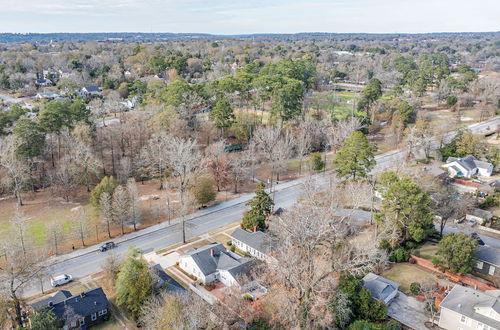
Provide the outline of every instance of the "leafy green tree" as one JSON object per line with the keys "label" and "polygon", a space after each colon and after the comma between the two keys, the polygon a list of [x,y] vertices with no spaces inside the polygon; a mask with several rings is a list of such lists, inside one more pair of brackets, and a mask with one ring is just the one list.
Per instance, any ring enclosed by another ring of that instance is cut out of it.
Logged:
{"label": "leafy green tree", "polygon": [[350,327],[346,328],[349,330],[375,330],[377,329],[373,323],[363,320],[356,320],[355,322],[348,326]]}
{"label": "leafy green tree", "polygon": [[374,300],[370,292],[367,288],[363,288],[359,291],[358,298],[358,304],[357,313],[359,318],[368,320],[373,321],[381,321],[387,319],[387,308],[386,304],[382,301],[378,300]]}
{"label": "leafy green tree", "polygon": [[142,306],[152,294],[152,288],[153,280],[146,260],[140,256],[138,250],[131,250],[127,257],[120,266],[120,270],[117,277],[115,285],[116,299],[117,304],[130,312],[136,321],[141,315],[141,310]]}
{"label": "leafy green tree", "polygon": [[452,95],[451,95],[446,98],[446,104],[448,108],[450,108],[454,106],[457,102],[458,100],[456,96]]}
{"label": "leafy green tree", "polygon": [[316,171],[320,171],[324,169],[325,165],[325,164],[320,154],[318,153],[312,153],[310,156],[310,161],[312,169]]}
{"label": "leafy green tree", "polygon": [[197,183],[193,190],[194,197],[196,198],[197,202],[203,206],[215,200],[216,196],[216,193],[214,189],[214,183],[212,179],[204,177],[202,177]]}
{"label": "leafy green tree", "polygon": [[235,117],[233,110],[230,104],[225,97],[220,97],[217,101],[209,115],[210,119],[214,121],[215,126],[223,131],[228,128],[234,123]]}
{"label": "leafy green tree", "polygon": [[380,185],[383,200],[380,213],[376,214],[376,219],[382,225],[392,248],[407,240],[413,240],[419,243],[426,238],[433,230],[433,224],[434,214],[430,206],[431,201],[430,197],[418,184],[414,182],[408,177],[399,178],[394,172],[387,172],[382,175]]}
{"label": "leafy green tree", "polygon": [[164,89],[160,93],[160,98],[168,105],[175,106],[179,106],[185,103],[187,95],[191,92],[190,86],[185,82],[179,79],[177,79],[171,83]]}
{"label": "leafy green tree", "polygon": [[255,228],[258,230],[265,230],[265,221],[267,217],[271,214],[274,203],[272,199],[269,194],[265,190],[265,186],[263,183],[258,183],[260,184],[255,192],[255,196],[245,205],[250,206],[250,210],[243,216],[241,227],[248,230],[252,230]]}
{"label": "leafy green tree", "polygon": [[91,124],[90,117],[91,112],[90,110],[80,97],[77,97],[69,107],[69,111],[72,121],[77,122],[83,122],[90,125]]}
{"label": "leafy green tree", "polygon": [[475,135],[469,130],[464,130],[460,137],[456,142],[456,150],[457,154],[461,157],[472,155],[476,157],[481,157],[484,153],[485,149],[485,145],[484,145],[482,136]]}
{"label": "leafy green tree", "polygon": [[362,98],[358,104],[358,110],[363,111],[367,111],[371,107],[374,102],[382,96],[382,86],[381,81],[376,78],[369,79],[368,85],[364,89],[362,93]]}
{"label": "leafy green tree", "polygon": [[275,85],[273,89],[272,106],[272,114],[285,121],[295,118],[302,112],[302,101],[305,91],[302,83],[296,79],[285,77],[281,77],[279,84]]}
{"label": "leafy green tree", "polygon": [[97,208],[99,207],[100,203],[101,196],[103,192],[107,192],[108,194],[112,196],[115,189],[119,184],[119,182],[112,177],[105,176],[100,182],[92,191],[90,195],[90,200],[92,205]]}
{"label": "leafy green tree", "polygon": [[383,328],[383,330],[402,330],[402,327],[400,323],[393,319],[392,319],[386,323]]}
{"label": "leafy green tree", "polygon": [[39,124],[35,121],[31,119],[25,118],[21,118],[17,121],[13,130],[16,140],[16,152],[18,155],[27,159],[32,159],[41,155],[42,155],[45,144],[45,134]]}
{"label": "leafy green tree", "polygon": [[475,254],[478,244],[476,240],[463,233],[450,233],[445,235],[438,245],[439,248],[433,260],[434,265],[439,267],[442,269],[448,269],[454,273],[468,273],[473,270],[475,263]]}
{"label": "leafy green tree", "polygon": [[46,308],[42,308],[38,310],[30,317],[31,325],[29,329],[34,330],[57,330],[61,329],[64,325],[64,321],[57,318],[53,311]]}
{"label": "leafy green tree", "polygon": [[342,145],[341,150],[337,153],[333,162],[339,176],[355,179],[361,177],[365,177],[376,164],[373,153],[373,148],[364,134],[359,131],[355,131]]}
{"label": "leafy green tree", "polygon": [[401,100],[398,104],[398,108],[396,112],[394,113],[403,124],[405,126],[415,120],[415,113],[413,108],[407,101]]}

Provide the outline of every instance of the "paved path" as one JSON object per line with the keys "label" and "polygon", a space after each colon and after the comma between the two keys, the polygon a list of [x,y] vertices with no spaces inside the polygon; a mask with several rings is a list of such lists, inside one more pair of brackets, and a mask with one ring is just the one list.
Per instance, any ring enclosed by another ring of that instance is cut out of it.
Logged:
{"label": "paved path", "polygon": [[34,97],[29,97],[15,98],[7,94],[0,93],[0,99],[1,99],[8,103],[19,103],[24,102],[33,98]]}
{"label": "paved path", "polygon": [[[240,220],[244,212],[247,208],[245,203],[253,197],[254,193],[243,195],[239,197],[199,211],[189,216],[186,224],[187,232],[187,239],[195,237],[228,225]],[[175,219],[170,223],[166,222],[135,232],[127,234],[114,240],[119,246],[113,250],[123,257],[131,245],[141,249],[146,253],[178,243],[182,241],[181,220]],[[100,270],[107,253],[97,252],[99,244],[67,254],[50,258],[47,262],[52,265],[50,272],[53,276],[69,272],[75,279],[85,277]],[[304,178],[299,179],[275,185],[275,207],[290,208],[297,202],[302,195]],[[375,156],[377,164],[373,171],[377,172],[403,165],[407,153],[406,149],[399,149]],[[483,133],[500,123],[500,117],[496,117],[485,122],[474,124],[468,127],[475,133]],[[30,296],[40,292],[38,281],[34,281],[24,292],[24,296]],[[328,187],[330,178],[329,172],[314,175],[324,188]],[[46,278],[44,286],[49,285],[49,278]],[[450,138],[454,135],[449,133],[446,137]]]}

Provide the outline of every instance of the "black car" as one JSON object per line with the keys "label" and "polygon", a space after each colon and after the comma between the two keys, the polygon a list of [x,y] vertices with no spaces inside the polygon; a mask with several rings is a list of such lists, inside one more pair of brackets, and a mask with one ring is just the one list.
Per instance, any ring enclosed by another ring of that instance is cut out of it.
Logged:
{"label": "black car", "polygon": [[103,252],[104,252],[111,249],[116,247],[116,244],[113,242],[107,242],[102,245],[101,244],[100,251]]}
{"label": "black car", "polygon": [[484,241],[482,240],[478,234],[474,232],[474,234],[473,232],[470,236],[477,241],[479,245],[485,245]]}

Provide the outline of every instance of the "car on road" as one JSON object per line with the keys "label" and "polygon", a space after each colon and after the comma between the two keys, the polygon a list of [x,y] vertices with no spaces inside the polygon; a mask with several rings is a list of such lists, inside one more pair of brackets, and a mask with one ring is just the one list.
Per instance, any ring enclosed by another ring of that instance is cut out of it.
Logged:
{"label": "car on road", "polygon": [[65,274],[63,274],[50,279],[52,280],[50,281],[52,286],[55,287],[66,284],[72,281],[73,279],[71,275]]}
{"label": "car on road", "polygon": [[104,244],[100,246],[100,251],[103,252],[107,251],[108,250],[112,249],[116,247],[116,244],[113,242],[108,242],[104,243]]}
{"label": "car on road", "polygon": [[477,241],[479,245],[485,245],[484,241],[482,240],[478,234],[474,232],[474,234],[473,232],[470,236]]}

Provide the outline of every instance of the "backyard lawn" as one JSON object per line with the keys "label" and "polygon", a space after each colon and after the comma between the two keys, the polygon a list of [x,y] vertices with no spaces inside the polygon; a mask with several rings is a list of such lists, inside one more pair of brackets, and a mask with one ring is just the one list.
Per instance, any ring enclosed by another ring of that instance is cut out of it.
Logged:
{"label": "backyard lawn", "polygon": [[426,259],[431,260],[435,255],[438,250],[438,246],[437,243],[427,242],[424,245],[417,249],[416,256],[419,256]]}
{"label": "backyard lawn", "polygon": [[390,279],[401,284],[400,290],[407,294],[410,294],[409,288],[411,283],[416,282],[422,283],[430,281],[433,282],[437,282],[438,278],[432,274],[425,271],[413,265],[405,263],[398,264],[394,264],[391,269],[382,274],[383,277]]}

